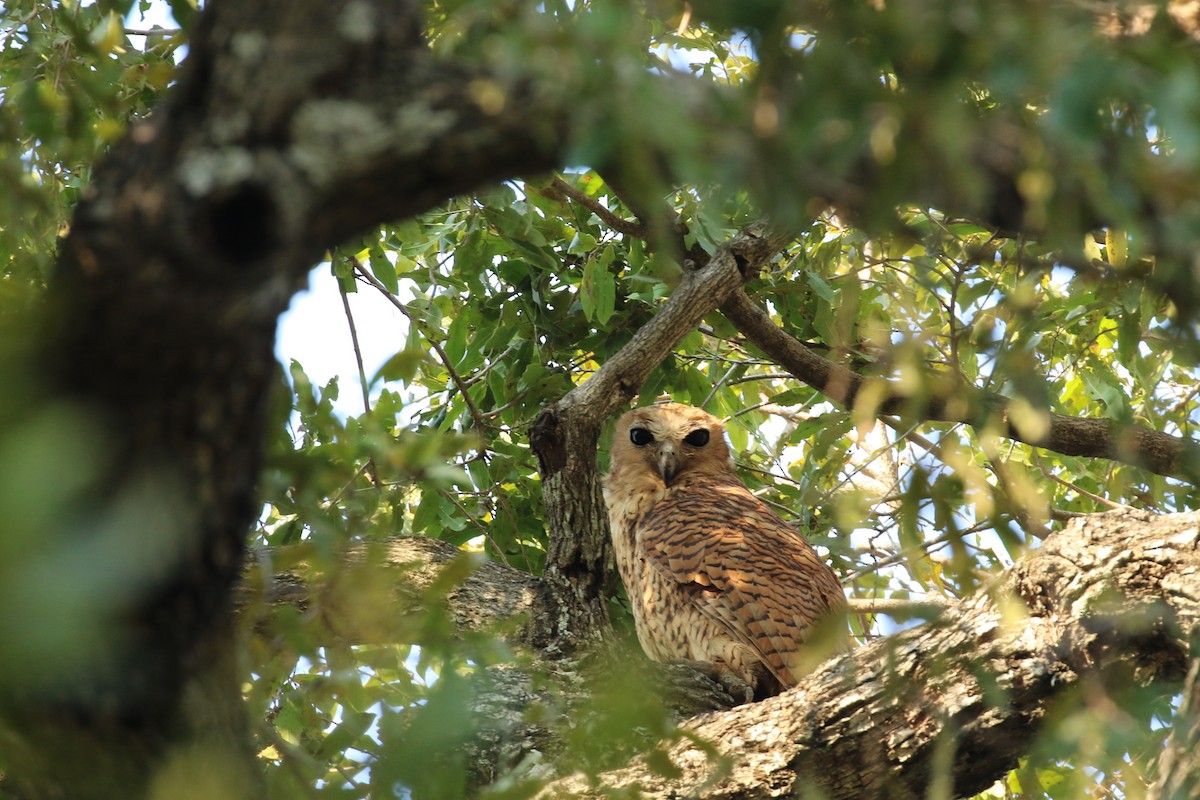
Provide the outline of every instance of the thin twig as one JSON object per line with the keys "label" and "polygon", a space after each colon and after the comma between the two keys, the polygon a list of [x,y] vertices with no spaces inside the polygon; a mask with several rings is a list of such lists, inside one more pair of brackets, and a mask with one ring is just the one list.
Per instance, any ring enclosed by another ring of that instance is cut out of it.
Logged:
{"label": "thin twig", "polygon": [[348,294],[339,282],[339,291],[344,311],[348,324],[356,363],[360,381],[360,386],[364,407],[364,413],[370,413],[370,407],[369,395],[365,370],[355,323],[348,299]]}
{"label": "thin twig", "polygon": [[510,345],[503,351],[465,380],[466,385],[471,386],[484,378],[497,365],[504,362],[511,353],[518,348],[524,342],[516,341]]}
{"label": "thin twig", "polygon": [[536,190],[542,195],[562,203],[567,198],[582,205],[594,214],[607,226],[625,235],[640,238],[647,237],[647,230],[644,224],[623,219],[592,197],[566,182],[560,177],[556,176],[550,186]]}
{"label": "thin twig", "polygon": [[462,396],[475,425],[481,430],[489,426],[468,392],[468,386],[458,373],[448,355],[443,348],[429,333],[422,322],[397,298],[389,292],[385,286],[363,268],[356,260],[352,259],[354,271],[383,294],[421,333],[433,349],[442,363],[456,389]]}
{"label": "thin twig", "polygon": [[907,612],[917,614],[930,611],[940,611],[950,607],[955,603],[947,599],[933,596],[920,599],[881,598],[851,598],[847,601],[850,610],[859,613],[881,613],[892,614],[896,612]]}
{"label": "thin twig", "polygon": [[1050,471],[1037,458],[1037,465],[1042,474],[1054,482],[1111,509],[1128,510],[1134,510],[1134,507],[1113,501],[1102,496],[1090,492],[1055,475]]}
{"label": "thin twig", "polygon": [[740,365],[733,362],[722,377],[714,383],[710,391],[699,407],[706,408],[719,390],[726,382],[732,374]]}
{"label": "thin twig", "polygon": [[[348,324],[356,363],[358,372],[365,414],[369,415],[371,409],[367,382],[363,360],[355,323],[348,299],[348,294],[339,282],[339,291],[344,311]],[[378,472],[373,457],[369,457],[365,468],[376,488],[380,488]]]}
{"label": "thin twig", "polygon": [[740,409],[722,422],[726,422],[732,419],[763,408],[770,405],[774,405],[773,400],[765,400]]}
{"label": "thin twig", "polygon": [[742,383],[761,380],[792,380],[795,378],[790,373],[782,372],[773,372],[771,373],[749,374],[727,381],[727,385],[731,386]]}
{"label": "thin twig", "polygon": [[[1013,420],[1006,397],[982,391],[969,384],[957,384],[952,390],[931,393],[921,407],[915,407],[910,393],[894,381],[884,381],[882,396],[875,397],[875,415],[906,412],[925,422],[958,422],[976,425],[989,418],[999,420],[1004,428],[1002,437],[1069,455],[1104,458],[1116,462],[1133,464],[1159,474],[1197,483],[1196,459],[1200,457],[1200,443],[1135,424],[1123,424],[1107,419],[1044,413],[1045,430],[1031,431]],[[739,288],[722,303],[721,311],[748,339],[798,378],[844,408],[853,409],[862,389],[870,379],[837,362],[819,356],[781,328]],[[931,375],[941,381],[952,376],[935,374]]]}
{"label": "thin twig", "polygon": [[844,582],[849,583],[882,569],[896,564],[914,556],[924,556],[931,552],[933,548],[949,543],[956,538],[963,538],[986,528],[989,524],[981,523],[961,531],[949,531],[940,536],[917,545],[897,552],[887,558],[858,570],[846,578]]}
{"label": "thin twig", "polygon": [[530,392],[527,390],[518,393],[507,402],[500,406],[484,413],[485,418],[494,418],[520,403]]}
{"label": "thin twig", "polygon": [[268,723],[263,723],[260,727],[259,734],[273,746],[280,755],[280,759],[285,768],[292,773],[296,783],[307,797],[317,800],[322,796],[310,783],[310,776],[305,774],[297,762],[304,761],[315,763],[311,756],[302,749],[292,745],[282,738],[274,726]]}
{"label": "thin twig", "polygon": [[460,501],[449,492],[443,489],[438,489],[439,493],[453,504],[460,513],[464,515],[469,522],[480,531],[482,536],[488,541],[491,542],[497,553],[506,566],[511,566],[508,562],[503,551],[492,537],[490,531],[477,519],[470,513]]}
{"label": "thin twig", "polygon": [[[373,471],[375,466],[373,459],[369,459],[358,468],[352,478],[346,482],[336,495],[328,501],[330,506],[335,505],[344,497],[358,479],[370,469]],[[385,484],[379,480],[378,476],[373,474],[372,476],[374,484],[377,489],[382,488]]]}
{"label": "thin twig", "polygon": [[[904,429],[900,424],[900,418],[889,416],[881,416],[880,418],[890,427],[899,434],[900,438],[918,445],[928,452],[935,455],[938,448],[936,444],[915,431],[915,426],[910,426]],[[957,423],[948,430],[952,431],[957,427]]]}
{"label": "thin twig", "polygon": [[668,245],[667,252],[673,253],[682,265],[691,260],[691,269],[700,269],[708,263],[710,256],[697,241],[690,248],[686,242],[687,227],[673,208],[661,199],[647,200],[631,190],[617,171],[605,169],[598,172],[608,187],[634,214],[641,223],[645,231],[643,238]]}

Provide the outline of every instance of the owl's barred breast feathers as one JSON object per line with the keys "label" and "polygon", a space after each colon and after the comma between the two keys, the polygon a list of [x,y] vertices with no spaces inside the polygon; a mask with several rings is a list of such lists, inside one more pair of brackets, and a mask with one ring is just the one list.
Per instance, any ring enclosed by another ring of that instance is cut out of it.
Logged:
{"label": "owl's barred breast feathers", "polygon": [[611,465],[604,487],[617,566],[631,601],[639,642],[654,660],[685,659],[709,663],[720,673],[730,673],[761,697],[793,685],[806,664],[802,647],[817,621],[843,613],[845,598],[836,575],[805,540],[744,486],[734,472],[721,421],[699,409],[674,402],[634,409],[620,419],[614,436]]}

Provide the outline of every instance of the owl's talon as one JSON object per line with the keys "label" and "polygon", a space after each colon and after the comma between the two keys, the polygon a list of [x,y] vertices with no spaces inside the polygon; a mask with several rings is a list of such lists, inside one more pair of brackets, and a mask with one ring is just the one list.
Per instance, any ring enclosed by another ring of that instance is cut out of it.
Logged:
{"label": "owl's talon", "polygon": [[736,704],[740,704],[752,702],[754,698],[754,687],[734,672],[720,665],[703,662],[686,662],[702,671],[719,684],[730,696]]}
{"label": "owl's talon", "polygon": [[720,680],[715,666],[709,663],[687,660],[672,660],[655,664],[660,695],[685,719],[700,713],[730,709],[740,704],[740,694],[731,694]]}
{"label": "owl's talon", "polygon": [[678,663],[703,674],[717,684],[727,694],[734,705],[752,702],[754,698],[754,688],[737,674],[719,665],[707,662],[688,660],[680,660],[670,663]]}
{"label": "owl's talon", "polygon": [[740,704],[752,702],[754,698],[754,691],[753,687],[733,672],[717,668],[716,673],[716,681]]}

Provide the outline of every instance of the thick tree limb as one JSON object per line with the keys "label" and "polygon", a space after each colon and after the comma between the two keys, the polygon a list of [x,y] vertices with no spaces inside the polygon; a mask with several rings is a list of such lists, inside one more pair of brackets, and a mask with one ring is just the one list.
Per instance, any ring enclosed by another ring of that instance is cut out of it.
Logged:
{"label": "thick tree limb", "polygon": [[[243,211],[218,220],[236,228],[218,235],[266,236],[268,242],[305,242],[327,249],[382,222],[423,212],[448,198],[501,179],[546,171],[558,164],[567,120],[564,97],[523,77],[505,79],[434,58],[424,41],[419,3],[365,2],[349,7],[302,3],[264,3],[252,11],[235,4],[214,4],[193,37],[180,85],[165,107],[167,141],[179,134],[175,126],[201,125],[188,133],[188,147],[178,155],[190,194],[214,197],[210,213]],[[271,75],[270,81],[246,80],[249,74]],[[244,230],[254,223],[272,223],[266,230]]]}
{"label": "thick tree limb", "polygon": [[[229,602],[252,520],[268,401],[279,371],[272,352],[276,318],[323,251],[383,220],[416,214],[456,194],[511,176],[545,171],[559,163],[568,108],[548,85],[535,92],[523,78],[504,79],[433,59],[421,37],[420,4],[365,0],[348,5],[306,2],[210,3],[201,15],[176,86],[163,106],[114,146],[76,210],[48,302],[56,324],[36,362],[45,369],[35,385],[48,386],[44,406],[70,407],[80,428],[95,431],[96,470],[37,558],[84,553],[124,569],[119,592],[101,587],[72,623],[97,634],[86,663],[64,652],[49,654],[29,670],[21,641],[10,642],[0,660],[0,741],[9,757],[9,782],[27,797],[138,797],[151,792],[169,794],[199,772],[209,776],[213,796],[255,796],[261,777],[241,705]],[[8,595],[14,618],[31,605],[51,616],[59,598],[47,594]],[[31,568],[9,563],[16,575]]]}
{"label": "thick tree limb", "polygon": [[[315,554],[306,544],[254,549],[247,556],[242,579],[235,590],[234,602],[240,616],[266,618],[283,606],[319,616],[325,628],[320,643],[349,645],[406,642],[413,636],[412,619],[437,603],[458,631],[497,633],[514,644],[528,641],[529,624],[539,589],[539,578],[462,550],[446,542],[422,536],[404,536],[348,548],[324,569],[312,566]],[[952,604],[944,599],[876,599],[850,600],[852,612],[935,616]],[[458,581],[446,584],[444,570],[460,576]]]}
{"label": "thick tree limb", "polygon": [[[671,756],[683,775],[672,782],[641,763],[602,777],[607,787],[639,785],[648,796],[767,797],[816,785],[831,798],[922,797],[931,781],[951,778],[955,797],[975,793],[1003,775],[1038,737],[1047,706],[1085,681],[1102,681],[1110,690],[1135,682],[1179,681],[1187,668],[1190,636],[1200,622],[1200,513],[1156,517],[1137,512],[1117,512],[1077,519],[1048,539],[987,593],[946,610],[933,622],[869,644],[829,662],[794,689],[777,698],[695,718],[684,727],[733,759],[727,776],[706,784],[714,765],[700,748],[676,744]],[[499,564],[484,564],[445,599],[451,618],[468,631],[503,625],[504,614],[524,615],[531,606],[533,578]],[[348,583],[362,579],[355,565],[379,567],[376,556],[398,566],[419,586],[434,586],[442,569],[462,554],[448,544],[407,536],[382,545],[375,555],[352,554]],[[423,592],[405,588],[391,595],[391,605],[321,587],[308,589],[311,608],[333,597],[334,618],[404,618],[430,599]],[[413,627],[341,631],[367,641],[412,641]],[[592,796],[581,777],[553,783],[546,793]],[[553,725],[540,729],[538,747],[554,749]],[[1191,727],[1176,732],[1186,756]],[[950,765],[950,775],[934,774],[938,757]],[[256,575],[270,560],[261,556],[248,567]],[[286,586],[297,571],[288,571],[274,583]]]}
{"label": "thick tree limb", "polygon": [[1123,425],[1110,420],[1073,417],[1059,414],[1033,412],[1025,416],[1012,415],[1007,398],[973,389],[947,376],[944,380],[934,377],[924,396],[916,397],[889,381],[864,377],[843,365],[820,356],[782,330],[762,308],[753,303],[743,291],[736,292],[722,305],[721,311],[752,343],[797,378],[844,407],[853,410],[860,399],[869,395],[869,414],[906,414],[930,422],[960,422],[978,427],[995,426],[1004,437],[1066,455],[1111,459],[1143,467],[1153,472],[1195,482],[1200,476],[1200,445],[1190,440],[1131,424]]}
{"label": "thick tree limb", "polygon": [[[1051,700],[1084,681],[1101,680],[1115,687],[1130,681],[1180,680],[1186,668],[1189,634],[1200,620],[1200,513],[1155,517],[1137,513],[1112,513],[1075,521],[1018,564],[1000,585],[925,625],[870,644],[831,661],[784,695],[724,712],[704,715],[683,726],[689,738],[671,748],[671,760],[680,774],[671,779],[642,762],[600,776],[596,784],[580,776],[553,783],[542,796],[604,797],[613,789],[638,787],[643,797],[766,798],[817,790],[830,799],[924,797],[932,781],[950,779],[954,797],[966,796],[986,788],[1028,752]],[[690,738],[711,743],[730,760],[723,768]],[[950,775],[938,775],[934,766],[942,757]]]}
{"label": "thick tree limb", "polygon": [[538,589],[538,578],[467,552],[445,542],[421,536],[405,536],[345,549],[327,569],[312,568],[312,550],[303,545],[257,549],[249,554],[234,600],[241,614],[267,617],[280,606],[291,606],[320,617],[327,636],[321,643],[362,644],[371,643],[420,642],[413,622],[433,605],[441,607],[457,631],[505,633],[513,642],[523,641]]}

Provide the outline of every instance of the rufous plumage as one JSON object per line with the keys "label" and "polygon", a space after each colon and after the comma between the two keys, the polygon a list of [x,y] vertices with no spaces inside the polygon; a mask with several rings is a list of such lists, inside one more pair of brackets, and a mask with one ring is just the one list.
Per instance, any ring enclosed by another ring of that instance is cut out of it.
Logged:
{"label": "rufous plumage", "polygon": [[663,403],[630,410],[617,423],[604,489],[617,567],[631,602],[638,638],[647,655],[656,661],[685,660],[707,664],[733,694],[763,697],[791,686],[812,663],[804,647],[816,624],[828,618],[836,639],[845,640],[845,596],[834,572],[803,537],[753,494],[735,474],[721,421],[701,409],[677,403]]}

